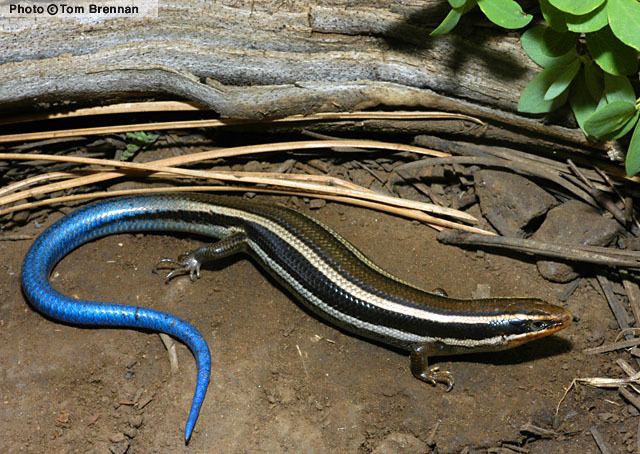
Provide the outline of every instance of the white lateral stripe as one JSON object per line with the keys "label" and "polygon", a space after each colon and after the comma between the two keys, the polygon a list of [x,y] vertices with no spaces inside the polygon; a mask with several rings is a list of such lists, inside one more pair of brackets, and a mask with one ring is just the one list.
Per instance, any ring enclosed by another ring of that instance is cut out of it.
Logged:
{"label": "white lateral stripe", "polygon": [[304,257],[321,273],[329,280],[354,297],[387,311],[444,324],[483,324],[500,317],[482,316],[470,316],[450,314],[440,314],[424,309],[411,307],[382,298],[365,290],[343,277],[299,239],[293,235],[280,225],[263,217],[243,210],[214,205],[203,204],[203,211],[213,211],[226,216],[241,218],[262,226],[284,240]]}
{"label": "white lateral stripe", "polygon": [[482,346],[505,345],[516,339],[527,336],[527,334],[520,334],[505,336],[496,336],[479,340],[473,339],[442,338],[422,336],[381,325],[372,324],[343,313],[325,303],[309,291],[260,248],[257,244],[249,239],[249,245],[259,257],[305,299],[326,313],[346,324],[360,329],[390,338],[409,343],[424,344],[440,342],[446,345],[472,348]]}

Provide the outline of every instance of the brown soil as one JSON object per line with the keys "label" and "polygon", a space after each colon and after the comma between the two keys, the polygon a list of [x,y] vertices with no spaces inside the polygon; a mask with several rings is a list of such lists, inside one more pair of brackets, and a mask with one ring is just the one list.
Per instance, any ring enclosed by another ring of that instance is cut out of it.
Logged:
{"label": "brown soil", "polygon": [[[488,448],[527,439],[519,430],[528,422],[556,432],[551,440],[530,440],[526,447],[531,453],[553,452],[584,453],[597,451],[589,429],[595,425],[616,453],[635,446],[638,415],[615,392],[579,387],[571,391],[555,417],[555,408],[574,377],[620,375],[611,355],[585,356],[581,350],[616,336],[610,312],[603,299],[585,280],[567,303],[558,303],[557,296],[563,287],[543,281],[532,264],[489,254],[478,254],[438,244],[433,230],[421,225],[371,211],[331,204],[311,214],[335,228],[384,268],[426,289],[445,288],[452,297],[470,297],[478,284],[490,284],[492,296],[533,296],[567,306],[580,320],[561,334],[508,352],[440,359],[437,364],[455,374],[456,386],[449,394],[414,379],[408,369],[408,355],[344,334],[307,314],[248,258],[237,258],[212,271],[206,271],[197,283],[183,277],[167,284],[150,270],[160,257],[173,257],[197,244],[192,239],[153,235],[112,236],[84,246],[63,260],[53,274],[56,287],[76,297],[145,305],[170,311],[194,323],[208,339],[213,357],[212,382],[190,446],[183,444],[183,427],[192,396],[195,374],[194,362],[186,347],[178,346],[180,371],[172,374],[165,350],[157,334],[111,329],[84,329],[58,324],[45,319],[26,304],[19,285],[20,266],[30,241],[0,242],[0,394],[0,452],[10,452],[186,452],[392,452],[404,449],[392,440],[406,440],[404,452],[427,452],[434,443],[438,452],[459,452],[465,448]],[[38,233],[40,229],[30,225],[16,233]]]}

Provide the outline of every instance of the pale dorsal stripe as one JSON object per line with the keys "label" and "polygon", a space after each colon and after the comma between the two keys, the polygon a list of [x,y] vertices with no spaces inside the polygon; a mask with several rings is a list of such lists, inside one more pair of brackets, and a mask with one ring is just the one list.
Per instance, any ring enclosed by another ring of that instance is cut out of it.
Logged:
{"label": "pale dorsal stripe", "polygon": [[[267,229],[277,236],[285,241],[300,254],[307,259],[309,263],[329,280],[346,292],[363,301],[384,310],[432,322],[447,324],[484,324],[490,321],[504,319],[506,315],[486,316],[445,314],[431,311],[425,308],[410,307],[375,295],[360,287],[342,276],[301,240],[279,224],[261,216],[244,210],[217,205],[203,203],[199,210],[206,212],[214,212],[225,216],[243,219],[261,226]],[[525,317],[525,314],[513,314],[508,317]]]}

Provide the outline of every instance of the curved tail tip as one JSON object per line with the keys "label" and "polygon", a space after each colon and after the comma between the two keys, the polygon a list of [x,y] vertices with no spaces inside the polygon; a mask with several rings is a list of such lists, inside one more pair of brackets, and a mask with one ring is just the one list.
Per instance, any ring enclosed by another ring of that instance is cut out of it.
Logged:
{"label": "curved tail tip", "polygon": [[185,428],[185,444],[188,444],[191,438],[197,419],[198,419],[199,407],[197,407],[191,411],[186,423]]}
{"label": "curved tail tip", "polygon": [[194,427],[195,422],[188,420],[185,429],[185,444],[188,444],[190,440]]}

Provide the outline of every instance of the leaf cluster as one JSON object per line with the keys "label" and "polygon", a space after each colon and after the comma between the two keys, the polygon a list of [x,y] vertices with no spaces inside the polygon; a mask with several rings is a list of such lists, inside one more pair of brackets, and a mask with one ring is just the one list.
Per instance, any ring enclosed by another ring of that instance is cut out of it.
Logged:
{"label": "leaf cluster", "polygon": [[[588,137],[598,140],[616,140],[632,132],[625,165],[628,175],[640,173],[640,100],[636,96],[630,78],[638,76],[638,57],[640,49],[640,1],[634,0],[539,0],[544,22],[528,29],[521,37],[522,50],[543,69],[533,78],[522,92],[518,106],[518,111],[536,114],[548,113],[569,102],[578,124]],[[524,12],[516,0],[448,0],[452,9],[442,22],[430,35],[446,34],[456,26],[461,16],[477,6],[491,22],[508,29],[522,28],[530,23],[533,16]]]}
{"label": "leaf cluster", "polygon": [[138,151],[147,147],[152,144],[158,139],[159,135],[142,131],[136,132],[128,132],[125,136],[127,140],[126,147],[120,150],[116,153],[115,159],[121,161],[128,161],[132,159]]}

